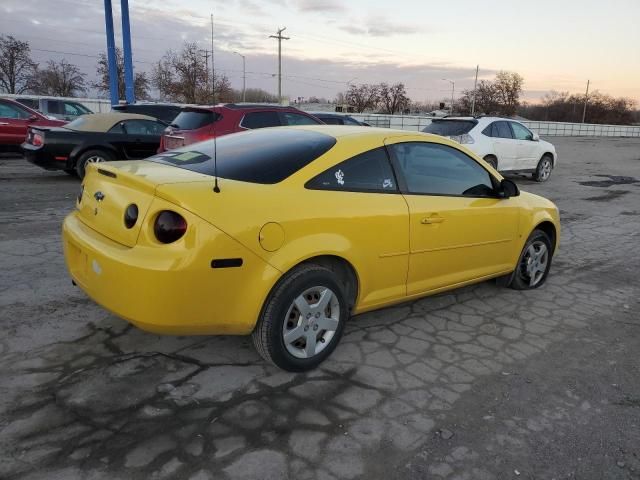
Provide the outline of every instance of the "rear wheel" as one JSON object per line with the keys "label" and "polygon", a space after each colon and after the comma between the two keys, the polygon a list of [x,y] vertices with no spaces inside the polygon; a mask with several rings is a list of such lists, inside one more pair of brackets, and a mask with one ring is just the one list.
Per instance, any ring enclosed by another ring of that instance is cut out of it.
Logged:
{"label": "rear wheel", "polygon": [[488,163],[496,170],[497,170],[498,165],[497,158],[493,155],[488,155],[484,157],[484,160]]}
{"label": "rear wheel", "polygon": [[255,347],[264,359],[287,371],[298,372],[313,369],[329,356],[341,338],[348,315],[347,300],[334,272],[324,266],[309,264],[299,266],[283,278],[274,288],[266,302],[257,325],[252,335]]}
{"label": "rear wheel", "polygon": [[519,290],[534,289],[544,284],[551,266],[552,257],[553,253],[551,241],[548,235],[541,230],[535,229],[529,237],[524,247],[519,259],[518,264],[511,278],[510,287]]}
{"label": "rear wheel", "polygon": [[540,160],[533,175],[533,179],[538,182],[544,182],[548,180],[550,176],[553,169],[553,160],[550,155],[545,154]]}
{"label": "rear wheel", "polygon": [[75,171],[80,179],[84,179],[87,164],[92,163],[99,163],[113,160],[112,156],[107,152],[103,150],[90,150],[83,153],[79,158],[76,163]]}

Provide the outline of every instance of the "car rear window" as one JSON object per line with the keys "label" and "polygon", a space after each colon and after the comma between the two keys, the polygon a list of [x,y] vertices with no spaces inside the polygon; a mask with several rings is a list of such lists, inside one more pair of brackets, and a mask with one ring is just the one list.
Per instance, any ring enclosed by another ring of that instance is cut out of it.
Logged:
{"label": "car rear window", "polygon": [[[260,129],[221,137],[216,140],[217,173],[220,178],[263,184],[273,184],[282,181],[330,150],[336,143],[336,138],[317,132],[300,130],[280,129],[265,131]],[[208,175],[213,176],[215,167],[213,158],[214,139],[159,154],[147,160],[167,164]]]}
{"label": "car rear window", "polygon": [[478,123],[472,120],[433,120],[431,124],[424,128],[423,132],[444,136],[454,136],[466,134]]}
{"label": "car rear window", "polygon": [[207,110],[183,110],[171,121],[172,125],[182,130],[191,130],[198,129],[211,124],[218,120],[222,116],[215,112]]}

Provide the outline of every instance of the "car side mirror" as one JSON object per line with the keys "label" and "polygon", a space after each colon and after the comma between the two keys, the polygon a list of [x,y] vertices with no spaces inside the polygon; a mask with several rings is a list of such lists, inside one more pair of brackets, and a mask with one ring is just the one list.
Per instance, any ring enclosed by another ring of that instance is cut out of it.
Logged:
{"label": "car side mirror", "polygon": [[498,192],[499,197],[506,199],[511,197],[515,197],[520,195],[519,189],[515,182],[508,179],[503,179],[500,183],[499,187]]}
{"label": "car side mirror", "polygon": [[540,140],[540,138],[538,134],[534,132],[533,134],[532,132],[532,139],[530,140],[535,141],[536,141],[536,142]]}
{"label": "car side mirror", "polygon": [[31,115],[27,120],[27,122],[32,123],[38,120],[38,117],[34,115]]}

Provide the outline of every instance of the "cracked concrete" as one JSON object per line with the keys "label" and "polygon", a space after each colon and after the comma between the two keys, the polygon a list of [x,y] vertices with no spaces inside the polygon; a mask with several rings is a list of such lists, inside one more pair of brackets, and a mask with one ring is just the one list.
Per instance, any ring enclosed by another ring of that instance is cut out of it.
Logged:
{"label": "cracked concrete", "polygon": [[[63,174],[44,172],[19,159],[0,158],[0,302],[0,478],[65,478],[295,479],[414,478],[481,479],[525,478],[640,479],[640,376],[637,353],[640,346],[638,260],[640,187],[627,179],[640,178],[640,164],[636,161],[639,139],[560,139],[556,139],[561,163],[546,185],[516,178],[523,189],[552,198],[562,211],[563,241],[546,287],[530,292],[517,292],[485,283],[352,318],[334,355],[315,372],[288,374],[263,363],[245,337],[161,337],[139,331],[92,303],[67,279],[59,239],[60,222],[73,203],[79,182]],[[628,193],[616,197],[620,178]]]}

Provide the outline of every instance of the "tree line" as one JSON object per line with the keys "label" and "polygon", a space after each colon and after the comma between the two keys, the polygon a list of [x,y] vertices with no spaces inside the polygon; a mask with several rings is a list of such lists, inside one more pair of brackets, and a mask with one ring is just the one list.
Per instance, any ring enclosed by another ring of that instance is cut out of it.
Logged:
{"label": "tree line", "polygon": [[[102,93],[108,94],[110,89],[107,53],[102,52],[97,55],[96,80],[89,82],[79,67],[63,59],[59,61],[50,60],[43,66],[32,60],[30,44],[10,36],[0,35],[0,91],[12,94],[28,94],[74,97],[84,94],[92,87]],[[185,42],[180,52],[168,50],[150,72],[134,72],[134,92],[137,99],[150,99],[150,89],[154,88],[158,91],[161,100],[183,103],[205,104],[209,103],[241,101],[242,92],[231,87],[229,79],[225,75],[212,72],[208,67],[207,52],[199,49],[196,43]],[[258,88],[248,88],[246,92],[246,102],[278,102],[277,96]],[[118,94],[121,99],[125,98],[124,61],[122,51],[116,47],[116,69],[118,81]]]}
{"label": "tree line", "polygon": [[[169,50],[162,56],[149,72],[134,72],[134,91],[137,99],[149,99],[151,89],[155,88],[160,100],[183,103],[203,104],[240,101],[243,93],[232,88],[228,77],[209,68],[210,52],[200,49],[196,43],[186,41],[179,51]],[[0,91],[15,94],[32,94],[71,97],[85,94],[91,87],[105,94],[109,93],[109,76],[107,55],[103,52],[97,55],[96,80],[89,82],[79,67],[63,59],[59,61],[49,60],[44,66],[32,61],[30,44],[10,36],[0,35]],[[480,114],[510,116],[519,115],[532,120],[581,122],[585,96],[566,92],[552,92],[544,96],[539,104],[520,101],[525,80],[516,72],[499,71],[493,80],[483,79],[472,89],[464,90],[453,106],[453,113],[461,115]],[[345,92],[338,94],[335,104],[347,104],[359,113],[366,111],[388,114],[424,112],[437,109],[437,105],[412,102],[402,81],[394,84],[383,82],[376,84],[350,84]],[[617,98],[596,91],[588,95],[585,122],[590,123],[627,124],[640,121],[640,112],[634,110],[637,104],[634,100],[622,97]],[[252,88],[246,90],[246,102],[278,102],[278,97],[261,89]],[[124,59],[120,49],[116,49],[116,58],[119,98],[125,98]]]}

